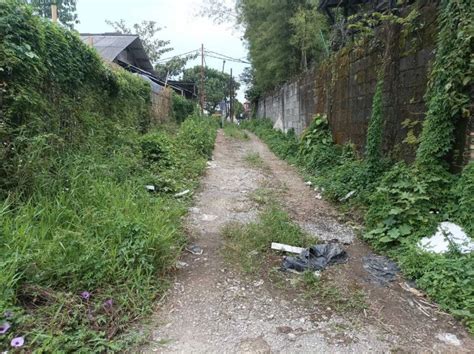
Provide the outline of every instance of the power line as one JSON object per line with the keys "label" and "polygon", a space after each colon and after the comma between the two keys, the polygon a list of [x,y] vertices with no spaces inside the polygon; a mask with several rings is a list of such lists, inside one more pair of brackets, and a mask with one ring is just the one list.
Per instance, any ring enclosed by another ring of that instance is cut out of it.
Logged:
{"label": "power line", "polygon": [[223,57],[207,54],[205,55],[208,57],[213,58],[221,60],[225,60],[226,61],[238,63],[245,64],[251,64],[242,60],[231,58],[233,59],[231,59],[227,57]]}
{"label": "power line", "polygon": [[[246,61],[241,58],[234,58],[227,55],[223,54],[208,50],[206,50],[206,53],[210,53],[216,56],[217,56],[221,57],[218,59],[226,59],[232,61],[240,62],[248,64],[250,64],[250,63]],[[206,55],[210,56],[209,54]]]}
{"label": "power line", "polygon": [[170,60],[177,57],[180,57],[195,53],[200,52],[200,49],[197,49],[195,50],[180,54],[165,58],[160,58],[162,59],[157,60],[157,64],[158,63]]}

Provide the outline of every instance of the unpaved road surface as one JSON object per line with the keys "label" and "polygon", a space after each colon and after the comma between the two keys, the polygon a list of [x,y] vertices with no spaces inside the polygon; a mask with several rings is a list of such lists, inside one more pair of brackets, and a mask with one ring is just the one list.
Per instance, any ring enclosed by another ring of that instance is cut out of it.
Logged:
{"label": "unpaved road surface", "polygon": [[[227,138],[221,130],[218,135],[214,155],[187,219],[187,225],[191,242],[203,248],[203,254],[197,255],[186,252],[182,259],[181,269],[177,271],[173,286],[160,304],[152,322],[150,343],[142,352],[220,353],[227,352],[264,353],[279,352],[454,352],[474,352],[473,340],[456,321],[440,311],[427,300],[403,289],[404,280],[400,278],[386,286],[381,286],[370,280],[362,265],[362,258],[371,252],[368,248],[354,237],[354,232],[341,215],[328,203],[319,199],[317,193],[305,183],[293,167],[275,157],[264,144],[251,134],[249,140],[243,141]],[[356,315],[336,312],[329,306],[303,301],[291,292],[273,286],[271,279],[259,274],[243,276],[233,265],[226,262],[222,254],[223,241],[221,234],[222,227],[230,222],[249,222],[257,218],[258,208],[249,195],[262,186],[270,186],[279,192],[281,205],[301,227],[323,239],[335,239],[344,244],[350,260],[345,264],[332,267],[324,273],[344,286],[356,287],[365,293],[368,308]],[[244,160],[248,153],[258,153],[266,163],[266,169],[251,168]]]}

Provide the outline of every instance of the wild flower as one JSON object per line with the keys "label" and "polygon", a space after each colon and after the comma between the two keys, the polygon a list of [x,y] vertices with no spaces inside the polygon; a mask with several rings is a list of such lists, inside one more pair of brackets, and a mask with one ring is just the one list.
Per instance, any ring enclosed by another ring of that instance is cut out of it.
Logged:
{"label": "wild flower", "polygon": [[16,348],[21,347],[24,345],[24,337],[17,337],[11,340],[11,346]]}
{"label": "wild flower", "polygon": [[113,304],[113,299],[109,299],[104,302],[104,307],[108,308],[112,308]]}
{"label": "wild flower", "polygon": [[5,334],[9,329],[11,327],[9,323],[7,322],[5,322],[0,325],[0,334]]}
{"label": "wild flower", "polygon": [[85,300],[88,300],[89,299],[91,295],[90,292],[86,291],[84,291],[81,293],[81,297]]}

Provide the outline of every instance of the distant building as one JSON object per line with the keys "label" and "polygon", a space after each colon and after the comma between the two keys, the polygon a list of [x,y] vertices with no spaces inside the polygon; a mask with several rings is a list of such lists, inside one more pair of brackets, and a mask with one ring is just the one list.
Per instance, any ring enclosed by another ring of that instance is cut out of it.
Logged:
{"label": "distant building", "polygon": [[142,76],[145,80],[149,81],[153,92],[158,93],[166,86],[189,99],[196,97],[194,85],[185,82],[173,81],[166,82],[161,78],[157,77],[152,64],[148,56],[138,35],[129,34],[113,33],[94,34],[90,33],[84,33],[79,35],[83,42],[95,48],[100,56],[106,61],[115,63],[121,66],[127,70]]}

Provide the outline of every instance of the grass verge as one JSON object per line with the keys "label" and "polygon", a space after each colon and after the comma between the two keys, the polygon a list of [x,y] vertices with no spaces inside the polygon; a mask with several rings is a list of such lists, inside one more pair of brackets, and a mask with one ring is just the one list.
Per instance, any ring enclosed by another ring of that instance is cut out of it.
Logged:
{"label": "grass verge", "polygon": [[473,254],[463,254],[454,249],[444,254],[433,254],[422,251],[416,245],[421,238],[432,235],[441,221],[451,221],[461,225],[468,234],[473,235],[474,229],[472,218],[474,211],[474,164],[468,164],[461,175],[454,175],[441,168],[434,166],[427,170],[415,165],[408,165],[404,163],[395,163],[386,157],[374,162],[360,156],[351,145],[340,146],[333,143],[327,120],[318,115],[300,139],[292,131],[287,134],[274,130],[270,121],[258,119],[247,122],[243,127],[257,134],[278,156],[299,167],[308,178],[323,191],[325,197],[341,205],[345,205],[346,210],[357,209],[356,215],[365,214],[365,231],[363,237],[376,249],[397,260],[405,275],[416,281],[417,285],[444,309],[463,321],[474,334],[474,282],[472,282],[474,258]]}
{"label": "grass verge", "polygon": [[250,152],[244,156],[244,160],[247,164],[249,166],[252,168],[265,170],[269,170],[268,164],[267,166],[266,164],[258,152]]}
{"label": "grass verge", "polygon": [[273,252],[270,248],[272,242],[288,244],[293,246],[306,247],[312,245],[318,241],[308,235],[296,224],[292,222],[288,214],[276,205],[276,203],[270,200],[261,213],[257,221],[243,225],[240,223],[231,223],[224,227],[222,233],[226,241],[224,249],[224,257],[229,261],[239,265],[242,270],[247,273],[252,273],[259,270],[261,266],[266,260],[266,256]]}
{"label": "grass verge", "polygon": [[250,139],[247,133],[236,125],[232,123],[226,123],[223,129],[226,136],[232,138],[245,141]]}
{"label": "grass verge", "polygon": [[[117,137],[112,146],[96,145],[87,150],[65,152],[57,157],[46,170],[36,170],[36,186],[29,198],[24,199],[13,193],[0,204],[0,251],[2,255],[0,281],[0,314],[4,314],[0,322],[9,322],[10,328],[0,338],[0,350],[7,350],[13,337],[25,337],[25,350],[45,352],[96,352],[119,351],[140,340],[140,336],[130,332],[131,324],[151,312],[154,300],[168,287],[167,274],[174,269],[175,262],[186,240],[182,227],[182,217],[187,211],[190,198],[176,198],[174,194],[183,190],[195,188],[214,144],[216,126],[207,119],[198,117],[187,119],[174,134],[158,130],[143,136],[129,131]],[[153,192],[145,187],[153,186]]]}

